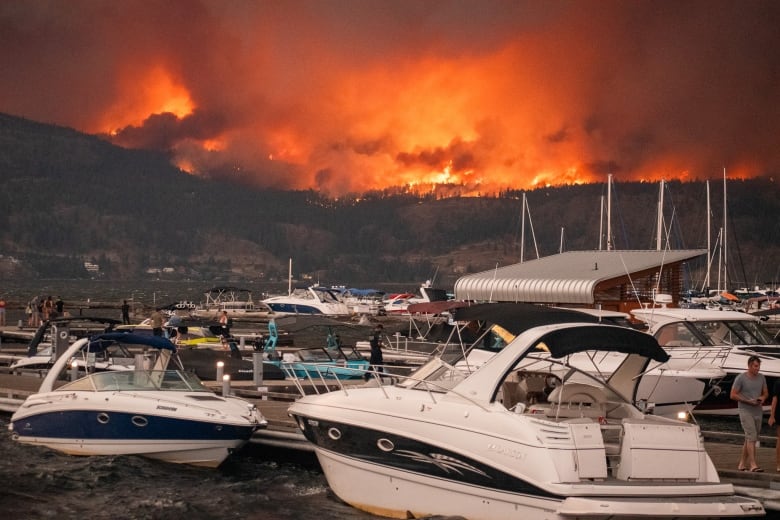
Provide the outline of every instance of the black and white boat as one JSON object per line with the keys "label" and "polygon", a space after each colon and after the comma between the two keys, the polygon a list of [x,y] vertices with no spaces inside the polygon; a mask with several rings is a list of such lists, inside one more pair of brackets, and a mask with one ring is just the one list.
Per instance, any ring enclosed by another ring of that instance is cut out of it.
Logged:
{"label": "black and white boat", "polygon": [[[15,440],[23,443],[43,446],[72,455],[140,455],[164,461],[216,468],[233,451],[243,446],[255,430],[266,425],[266,421],[254,405],[233,396],[219,396],[203,385],[194,374],[168,366],[177,348],[168,340],[160,337],[114,332],[78,340],[59,356],[43,381],[37,393],[29,396],[13,415],[9,427]],[[79,357],[89,367],[89,358],[111,347],[116,343],[143,346],[158,353],[148,370],[139,366],[129,370],[92,372],[83,377],[64,384],[58,378],[74,357]]]}
{"label": "black and white boat", "polygon": [[[651,360],[663,363],[670,358],[652,337],[639,331],[608,325],[583,322],[535,326],[520,333],[476,371],[462,371],[438,356],[398,384],[348,388],[300,398],[288,410],[314,448],[330,487],[339,498],[359,509],[382,516],[408,518],[437,515],[490,520],[498,518],[670,518],[759,516],[765,512],[758,501],[736,495],[731,484],[720,482],[697,425],[642,413],[632,402],[638,379]],[[571,356],[586,352],[621,352],[625,356],[606,383],[567,363]],[[545,386],[537,392],[519,392],[523,380],[541,379]]]}

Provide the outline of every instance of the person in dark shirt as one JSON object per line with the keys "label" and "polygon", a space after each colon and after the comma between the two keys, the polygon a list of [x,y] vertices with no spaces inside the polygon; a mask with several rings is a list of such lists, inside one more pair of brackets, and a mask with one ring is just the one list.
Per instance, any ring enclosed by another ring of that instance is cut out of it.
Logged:
{"label": "person in dark shirt", "polygon": [[364,378],[367,382],[371,376],[371,371],[376,372],[384,372],[383,363],[383,358],[381,342],[382,341],[381,337],[383,330],[383,324],[378,324],[374,329],[370,342],[370,356],[369,361],[370,367],[370,371],[364,374]]}

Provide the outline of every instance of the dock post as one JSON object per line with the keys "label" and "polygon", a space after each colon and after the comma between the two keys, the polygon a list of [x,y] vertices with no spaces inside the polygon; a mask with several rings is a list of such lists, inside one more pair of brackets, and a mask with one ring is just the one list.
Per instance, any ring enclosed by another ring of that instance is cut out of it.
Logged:
{"label": "dock post", "polygon": [[267,398],[267,387],[264,386],[263,381],[263,352],[255,351],[253,354],[253,382],[258,391],[262,394],[261,399],[266,400]]}
{"label": "dock post", "polygon": [[144,362],[144,354],[139,353],[134,355],[134,369],[137,370],[143,370],[145,369]]}
{"label": "dock post", "polygon": [[216,365],[216,375],[215,380],[218,382],[222,380],[223,379],[224,369],[224,363],[223,361],[219,361]]}
{"label": "dock post", "polygon": [[222,396],[225,397],[231,394],[230,386],[230,376],[225,374],[222,378]]}
{"label": "dock post", "polygon": [[246,338],[242,335],[239,339],[239,345],[241,349],[244,349],[245,347],[245,342]]}

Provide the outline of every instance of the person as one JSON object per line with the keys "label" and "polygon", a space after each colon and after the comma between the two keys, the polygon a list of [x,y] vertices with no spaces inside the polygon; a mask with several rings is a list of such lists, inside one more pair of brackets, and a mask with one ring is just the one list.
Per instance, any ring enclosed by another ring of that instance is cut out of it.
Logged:
{"label": "person", "polygon": [[154,336],[163,336],[163,318],[160,307],[157,307],[151,315],[150,319],[151,319],[152,332]]}
{"label": "person", "polygon": [[761,429],[763,413],[763,404],[769,396],[765,377],[760,372],[761,359],[757,356],[753,355],[748,358],[748,371],[738,374],[733,383],[730,394],[730,398],[738,403],[740,421],[745,434],[745,438],[738,467],[740,471],[762,472],[756,461],[756,447]]}
{"label": "person", "polygon": [[60,296],[58,296],[58,298],[54,305],[58,316],[64,316],[64,302]]}
{"label": "person", "polygon": [[780,424],[777,420],[778,412],[778,402],[780,399],[780,378],[774,383],[772,392],[770,414],[768,421],[770,427],[775,426],[777,439],[776,446],[776,469],[780,474]]}
{"label": "person", "polygon": [[130,324],[129,312],[130,308],[129,304],[128,304],[127,300],[124,300],[121,309],[122,320],[123,324]]}
{"label": "person", "polygon": [[0,298],[0,326],[5,326],[6,324],[6,304],[5,300],[1,297]]}
{"label": "person", "polygon": [[[370,339],[370,357],[369,359],[370,371],[379,372],[384,372],[383,363],[383,356],[381,344],[381,337],[383,330],[383,324],[378,324],[374,329],[372,336]],[[364,375],[364,380],[368,381],[371,376],[371,372],[366,372]]]}
{"label": "person", "polygon": [[226,338],[228,338],[230,334],[229,329],[229,320],[228,316],[227,311],[223,310],[221,315],[219,319],[219,323],[221,328],[221,334]]}
{"label": "person", "polygon": [[54,303],[51,295],[49,295],[43,303],[43,320],[46,321],[50,319],[52,311],[54,308]]}

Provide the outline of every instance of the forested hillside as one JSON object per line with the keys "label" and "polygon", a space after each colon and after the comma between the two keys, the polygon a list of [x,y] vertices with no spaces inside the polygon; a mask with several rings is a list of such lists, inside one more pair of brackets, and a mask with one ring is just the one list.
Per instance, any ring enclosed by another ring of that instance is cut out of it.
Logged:
{"label": "forested hillside", "polygon": [[[331,200],[313,191],[270,191],[190,176],[172,166],[164,154],[118,148],[98,138],[67,129],[0,114],[0,276],[85,277],[84,260],[99,264],[101,276],[125,279],[154,275],[210,280],[285,279],[290,258],[297,278],[307,275],[324,283],[417,282],[433,277],[450,286],[459,275],[519,261],[522,193],[513,191],[476,198],[441,198],[408,194],[402,188]],[[735,282],[752,285],[778,279],[779,191],[775,179],[762,178],[728,183],[730,264]],[[564,249],[598,249],[602,198],[607,193],[604,184],[537,189],[526,193],[531,220],[526,220],[525,259],[557,253],[562,241]],[[658,184],[620,183],[618,178],[613,190],[612,227],[616,249],[654,249]],[[666,191],[665,217],[672,248],[706,248],[706,191],[703,183],[669,182]],[[717,179],[712,182],[713,243],[722,224],[722,184]]]}

